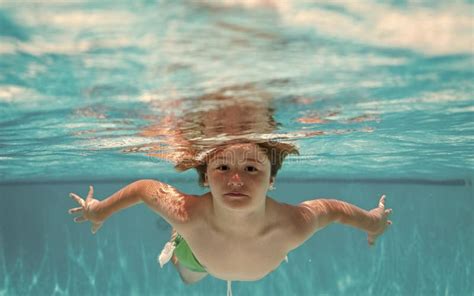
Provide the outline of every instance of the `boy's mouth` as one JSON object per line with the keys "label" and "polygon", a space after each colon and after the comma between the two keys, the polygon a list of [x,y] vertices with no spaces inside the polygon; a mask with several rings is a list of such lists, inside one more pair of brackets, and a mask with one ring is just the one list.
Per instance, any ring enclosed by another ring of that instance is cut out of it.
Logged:
{"label": "boy's mouth", "polygon": [[249,196],[240,192],[230,192],[228,193],[223,194],[226,196],[235,197],[247,197]]}

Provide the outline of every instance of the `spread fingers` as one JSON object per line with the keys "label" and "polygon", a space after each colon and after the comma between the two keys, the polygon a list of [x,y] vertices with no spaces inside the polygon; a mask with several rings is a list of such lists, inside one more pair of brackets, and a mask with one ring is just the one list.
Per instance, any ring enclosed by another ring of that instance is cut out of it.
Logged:
{"label": "spread fingers", "polygon": [[81,207],[84,207],[85,203],[83,199],[77,195],[73,193],[70,193],[70,197],[74,199],[77,203],[81,205]]}
{"label": "spread fingers", "polygon": [[382,195],[379,201],[379,205],[377,205],[381,208],[384,208],[385,204],[385,197],[387,196],[383,195]]}
{"label": "spread fingers", "polygon": [[87,200],[89,200],[93,198],[94,190],[92,185],[89,186],[89,191],[87,196]]}
{"label": "spread fingers", "polygon": [[76,207],[78,208],[73,208],[68,210],[68,213],[71,214],[79,212],[82,212],[83,210],[83,208],[81,207]]}
{"label": "spread fingers", "polygon": [[79,223],[81,223],[87,221],[87,219],[83,216],[78,217],[74,218],[74,222]]}

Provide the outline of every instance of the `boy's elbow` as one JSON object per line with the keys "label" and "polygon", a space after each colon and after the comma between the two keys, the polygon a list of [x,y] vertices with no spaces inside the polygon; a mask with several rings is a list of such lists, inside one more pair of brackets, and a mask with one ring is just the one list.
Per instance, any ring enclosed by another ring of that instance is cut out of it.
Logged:
{"label": "boy's elbow", "polygon": [[145,189],[145,190],[151,187],[156,187],[165,184],[157,180],[151,179],[142,179],[137,181],[133,184],[136,184],[137,188],[141,189]]}
{"label": "boy's elbow", "polygon": [[339,201],[335,199],[321,199],[320,201],[322,205],[321,206],[321,210],[324,214],[325,220],[325,225],[333,223],[343,223],[344,217],[342,213],[340,205],[340,201]]}
{"label": "boy's elbow", "polygon": [[150,179],[143,179],[136,182],[137,189],[136,194],[143,202],[148,203],[152,202],[156,203],[161,198],[165,196],[169,196],[170,194],[174,193],[175,189],[171,186],[165,183],[156,180]]}
{"label": "boy's elbow", "polygon": [[140,199],[143,201],[145,201],[156,194],[156,188],[158,188],[159,182],[155,180],[151,179],[141,179],[131,184],[133,187],[133,191],[136,198]]}
{"label": "boy's elbow", "polygon": [[304,202],[300,208],[304,211],[302,217],[312,225],[312,231],[318,231],[332,223],[337,222],[340,218],[337,210],[334,206],[334,200],[328,199],[315,199],[315,200]]}
{"label": "boy's elbow", "polygon": [[136,181],[133,183],[139,185],[137,186],[145,187],[150,185],[151,184],[159,182],[159,181],[152,179],[142,179],[137,181]]}

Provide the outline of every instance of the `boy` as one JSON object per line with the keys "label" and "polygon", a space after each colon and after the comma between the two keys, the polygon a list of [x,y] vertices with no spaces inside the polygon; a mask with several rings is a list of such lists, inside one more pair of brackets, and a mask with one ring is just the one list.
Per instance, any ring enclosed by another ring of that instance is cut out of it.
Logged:
{"label": "boy", "polygon": [[173,262],[185,283],[195,283],[209,274],[227,281],[230,289],[230,280],[251,281],[260,279],[278,267],[288,252],[298,247],[318,230],[333,222],[340,222],[366,231],[368,235],[368,242],[371,246],[392,222],[387,219],[392,209],[385,210],[384,205],[385,196],[381,197],[378,207],[370,211],[366,211],[345,202],[331,199],[319,199],[309,200],[296,205],[290,205],[278,202],[267,196],[267,191],[273,187],[276,175],[286,155],[298,152],[288,144],[248,142],[224,145],[215,149],[201,160],[189,163],[179,169],[196,168],[199,174],[201,185],[210,187],[210,192],[197,196],[180,192],[170,185],[155,180],[142,180],[132,183],[106,199],[101,201],[94,199],[92,185],[85,200],[72,192],[70,196],[79,203],[80,207],[70,209],[68,213],[81,213],[82,216],[74,218],[75,222],[91,221],[93,234],[99,229],[107,217],[120,210],[141,202],[145,203],[165,219],[174,229],[172,240],[166,247],[160,258],[162,265],[173,253]]}

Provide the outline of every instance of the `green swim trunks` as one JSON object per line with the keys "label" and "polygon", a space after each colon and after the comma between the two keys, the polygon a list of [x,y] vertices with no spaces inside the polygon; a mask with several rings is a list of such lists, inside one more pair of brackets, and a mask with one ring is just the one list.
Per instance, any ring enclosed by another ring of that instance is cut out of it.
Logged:
{"label": "green swim trunks", "polygon": [[178,258],[180,264],[185,267],[195,272],[207,272],[205,268],[201,265],[194,255],[192,251],[185,240],[181,235],[177,234],[176,238],[172,241],[175,243],[174,255]]}

